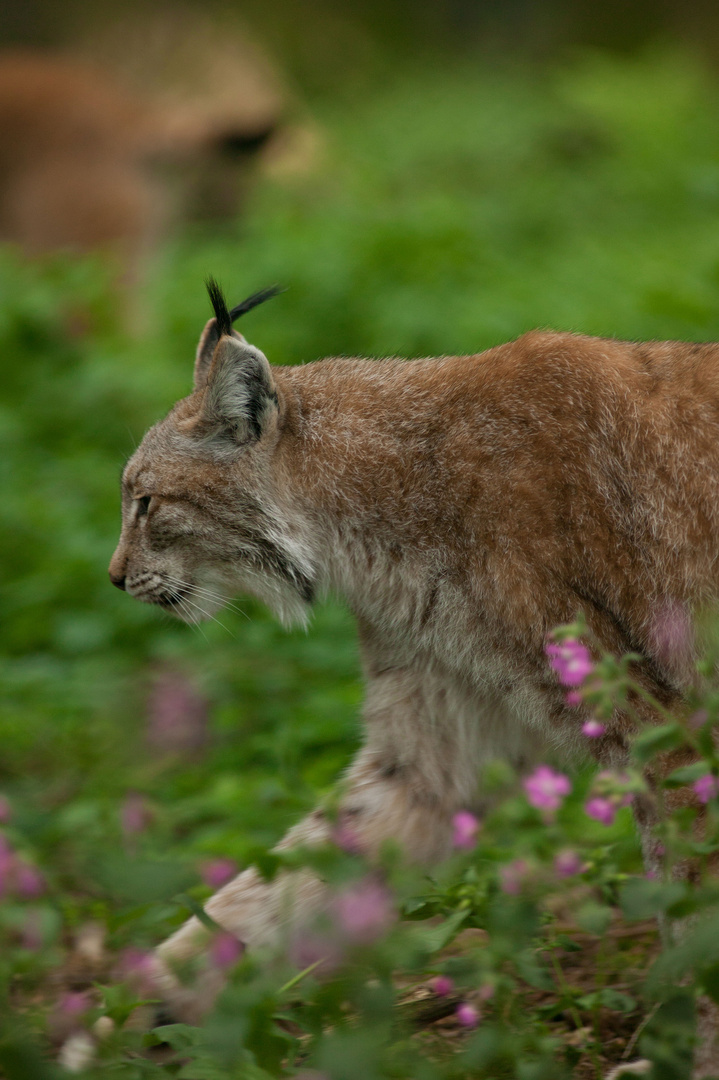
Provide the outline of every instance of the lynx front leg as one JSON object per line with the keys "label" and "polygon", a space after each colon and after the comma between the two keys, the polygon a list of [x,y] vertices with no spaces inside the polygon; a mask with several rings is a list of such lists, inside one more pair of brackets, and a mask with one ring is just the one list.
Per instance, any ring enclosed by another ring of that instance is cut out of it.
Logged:
{"label": "lynx front leg", "polygon": [[[214,895],[204,909],[220,926],[234,934],[249,948],[290,943],[294,928],[309,925],[329,901],[327,886],[310,871],[282,872],[270,883],[251,867]],[[343,819],[349,821],[353,836],[370,857],[386,838],[396,840],[415,855],[440,857],[448,851],[451,827],[449,818],[440,818],[432,806],[418,806],[402,782],[386,776],[369,751],[363,751],[347,778],[359,783],[347,785],[346,800],[339,811]],[[211,1005],[222,984],[222,975],[208,966],[192,986],[182,986],[173,970],[202,953],[208,945],[209,934],[194,916],[156,951],[155,981],[174,1018],[192,1022],[199,1020]],[[296,845],[320,844],[331,839],[335,825],[318,809],[292,830],[278,847],[284,849]]]}
{"label": "lynx front leg", "polygon": [[[339,818],[346,823],[370,861],[387,839],[399,843],[411,860],[431,864],[447,856],[451,848],[451,816],[460,808],[471,803],[476,789],[478,736],[482,723],[457,695],[431,677],[395,669],[370,679],[364,714],[369,738],[343,781]],[[210,898],[205,909],[215,921],[251,948],[288,941],[294,926],[308,923],[329,900],[326,885],[310,872],[285,872],[268,883],[251,867]],[[219,986],[219,977],[208,973],[190,990],[180,987],[171,968],[201,953],[207,942],[207,932],[194,917],[157,950],[157,982],[174,1015],[194,1020],[210,1006]],[[331,840],[336,825],[317,809],[290,831],[278,849],[320,844]]]}

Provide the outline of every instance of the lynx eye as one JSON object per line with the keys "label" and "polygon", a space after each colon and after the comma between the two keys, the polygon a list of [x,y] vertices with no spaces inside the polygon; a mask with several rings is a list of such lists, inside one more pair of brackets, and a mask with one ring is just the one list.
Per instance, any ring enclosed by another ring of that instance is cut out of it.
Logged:
{"label": "lynx eye", "polygon": [[151,500],[151,496],[143,496],[136,500],[138,506],[137,517],[145,516],[148,512]]}

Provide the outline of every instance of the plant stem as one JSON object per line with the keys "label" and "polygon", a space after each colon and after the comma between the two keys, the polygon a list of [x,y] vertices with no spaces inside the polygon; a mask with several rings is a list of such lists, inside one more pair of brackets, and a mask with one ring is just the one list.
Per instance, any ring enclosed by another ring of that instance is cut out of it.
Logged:
{"label": "plant stem", "polygon": [[324,958],[321,958],[310,965],[294,976],[278,990],[278,994],[282,994],[291,989],[301,981],[306,976],[323,963]]}

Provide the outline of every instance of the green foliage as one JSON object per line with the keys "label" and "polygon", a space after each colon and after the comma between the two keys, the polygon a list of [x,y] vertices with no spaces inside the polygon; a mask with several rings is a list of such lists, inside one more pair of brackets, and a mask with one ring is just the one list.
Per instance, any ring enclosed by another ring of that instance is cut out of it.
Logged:
{"label": "green foliage", "polygon": [[[147,426],[189,388],[195,340],[208,314],[202,279],[212,272],[234,300],[276,279],[289,291],[248,317],[243,330],[278,364],[336,353],[408,356],[479,350],[538,325],[634,338],[719,339],[719,258],[711,227],[719,205],[717,88],[690,59],[668,53],[630,62],[592,56],[549,73],[454,68],[450,74],[405,72],[349,113],[328,102],[319,106],[326,142],[313,174],[265,186],[242,221],[224,237],[179,236],[161,252],[145,290],[146,328],[133,339],[119,328],[109,274],[97,264],[60,258],[37,266],[6,250],[0,256],[0,339],[4,391],[0,414],[2,613],[0,624],[0,791],[11,804],[2,842],[45,877],[45,891],[0,889],[0,1069],[9,1079],[66,1075],[52,1060],[68,1034],[55,1015],[62,992],[88,989],[93,1006],[77,1027],[90,1028],[104,1010],[115,1030],[94,1035],[88,1077],[264,1080],[314,1068],[338,1080],[568,1077],[580,1059],[600,1076],[606,1064],[603,1025],[618,1025],[625,1045],[658,1004],[638,1043],[662,1078],[687,1076],[697,989],[717,998],[716,892],[704,873],[691,888],[671,880],[672,866],[689,854],[704,863],[717,846],[717,805],[710,801],[705,836],[692,835],[694,811],[677,811],[658,831],[665,851],[660,879],[644,879],[627,801],[646,789],[640,772],[597,780],[581,770],[556,817],[530,805],[507,765],[491,763],[484,782],[496,799],[472,851],[458,853],[429,880],[388,853],[384,869],[405,922],[351,957],[327,979],[295,971],[281,954],[242,959],[205,1027],[167,1026],[145,1035],[129,1019],[143,997],[124,984],[114,961],[124,948],[154,945],[208,897],[198,869],[209,857],[229,857],[273,875],[282,861],[268,850],[285,829],[330,788],[357,744],[360,689],[354,630],[348,614],[334,603],[319,609],[309,634],[283,631],[251,600],[195,633],[109,588],[106,571],[119,523],[118,471]],[[638,736],[633,751],[639,769],[674,747],[693,751],[704,763],[674,770],[666,787],[690,785],[719,768],[713,737],[719,694],[708,690],[699,727],[680,716]],[[195,746],[163,751],[149,736],[157,678],[165,672],[207,700],[207,729]],[[482,1018],[477,1030],[430,1036],[411,988],[439,974],[452,978],[459,998],[478,1003]],[[631,958],[615,930],[658,915],[699,917],[691,933],[650,960],[655,941]],[[604,657],[583,693],[599,717],[631,699],[633,658]],[[333,882],[363,879],[362,860],[335,850],[300,854]],[[74,939],[99,925],[107,935],[103,970],[78,969]],[[593,794],[618,810],[610,826],[587,817],[582,804]],[[591,984],[575,985],[566,972],[593,949]],[[559,878],[554,859],[569,848],[581,862],[574,876]],[[128,827],[127,796],[140,800],[141,824]]]}

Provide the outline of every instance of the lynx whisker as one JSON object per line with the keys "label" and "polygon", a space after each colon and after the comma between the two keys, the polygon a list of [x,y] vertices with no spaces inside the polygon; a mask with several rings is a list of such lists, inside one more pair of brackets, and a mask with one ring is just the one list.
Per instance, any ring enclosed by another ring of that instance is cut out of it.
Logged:
{"label": "lynx whisker", "polygon": [[211,601],[215,601],[220,603],[249,620],[249,616],[231,597],[215,592],[211,590],[169,575],[165,573],[164,578],[171,584],[177,586],[201,597],[204,597]]}
{"label": "lynx whisker", "polygon": [[202,627],[200,620],[192,610],[186,598],[178,594],[176,598],[177,600],[177,606],[186,617],[187,623],[190,627],[198,632],[209,645],[209,640]]}
{"label": "lynx whisker", "polygon": [[[200,615],[209,620],[215,622],[227,633],[236,638],[236,636],[221,620],[211,613],[205,610],[196,600],[193,600],[186,594],[180,597],[180,604],[185,605],[189,608],[195,609]],[[194,622],[199,627],[199,619],[195,619]]]}

